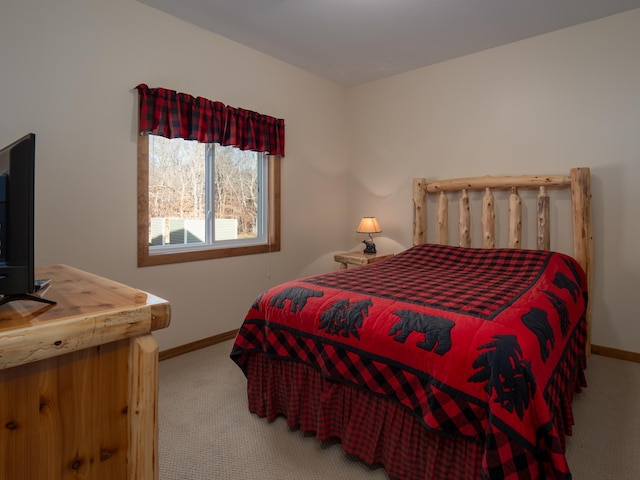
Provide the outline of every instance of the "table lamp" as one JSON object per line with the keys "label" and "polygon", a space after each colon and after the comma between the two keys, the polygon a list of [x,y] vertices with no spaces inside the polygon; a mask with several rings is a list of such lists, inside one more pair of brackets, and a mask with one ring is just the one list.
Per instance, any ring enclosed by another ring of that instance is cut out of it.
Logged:
{"label": "table lamp", "polygon": [[375,217],[362,217],[362,218],[356,231],[358,233],[366,233],[369,235],[369,239],[363,241],[365,248],[363,253],[368,254],[375,254],[377,253],[375,245],[372,238],[371,233],[378,233],[382,232],[382,231]]}

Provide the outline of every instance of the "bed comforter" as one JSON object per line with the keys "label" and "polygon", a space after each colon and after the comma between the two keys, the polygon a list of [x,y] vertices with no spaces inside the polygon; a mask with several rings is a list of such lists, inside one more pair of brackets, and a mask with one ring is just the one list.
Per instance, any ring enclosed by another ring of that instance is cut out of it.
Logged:
{"label": "bed comforter", "polygon": [[571,479],[565,456],[565,434],[570,434],[572,421],[570,400],[584,383],[587,291],[586,275],[574,258],[559,253],[510,249],[475,249],[426,244],[414,247],[389,259],[366,266],[306,278],[279,285],[260,295],[250,308],[235,341],[230,357],[247,373],[248,356],[256,352],[309,365],[329,379],[348,383],[399,403],[412,411],[430,431],[470,439],[482,446],[482,474],[485,479]]}

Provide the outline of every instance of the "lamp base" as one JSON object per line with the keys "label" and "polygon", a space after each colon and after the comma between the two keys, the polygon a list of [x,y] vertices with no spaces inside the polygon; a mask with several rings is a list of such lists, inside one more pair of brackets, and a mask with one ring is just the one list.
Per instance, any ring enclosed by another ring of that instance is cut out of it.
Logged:
{"label": "lamp base", "polygon": [[365,248],[363,252],[365,254],[376,254],[377,252],[375,245],[373,241],[373,240],[368,239],[370,240],[363,240],[362,244],[363,243],[365,244]]}

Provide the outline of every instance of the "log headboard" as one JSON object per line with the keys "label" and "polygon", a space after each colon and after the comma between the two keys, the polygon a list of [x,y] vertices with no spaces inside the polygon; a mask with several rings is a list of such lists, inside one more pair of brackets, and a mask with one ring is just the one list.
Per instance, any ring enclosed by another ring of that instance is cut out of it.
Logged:
{"label": "log headboard", "polygon": [[[438,195],[437,230],[437,244],[449,244],[448,215],[448,192],[455,192],[459,193],[459,245],[463,247],[471,247],[470,225],[471,220],[469,191],[484,191],[482,202],[482,248],[496,248],[494,199],[493,190],[509,190],[509,248],[521,248],[522,216],[522,200],[517,189],[538,189],[536,214],[537,249],[550,251],[550,215],[548,190],[569,188],[571,192],[571,203],[573,242],[573,255],[587,273],[588,287],[591,295],[593,282],[593,244],[591,211],[590,168],[583,167],[570,169],[569,175],[504,176],[488,176],[456,179],[428,182],[423,178],[414,178],[413,187],[414,218],[413,223],[413,245],[426,242],[426,206],[428,193]],[[587,352],[590,353],[591,337],[591,301],[587,313]]]}

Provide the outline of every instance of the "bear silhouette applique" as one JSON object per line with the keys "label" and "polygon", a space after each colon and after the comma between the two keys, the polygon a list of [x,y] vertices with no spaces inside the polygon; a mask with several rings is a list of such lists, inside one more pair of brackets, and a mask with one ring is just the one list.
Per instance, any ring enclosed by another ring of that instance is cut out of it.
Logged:
{"label": "bear silhouette applique", "polygon": [[523,323],[537,338],[540,348],[541,357],[544,362],[549,358],[551,349],[553,349],[555,342],[554,332],[549,323],[547,314],[544,310],[535,307],[531,307],[529,312],[523,315],[520,319]]}
{"label": "bear silhouette applique", "polygon": [[559,318],[561,330],[563,337],[566,337],[571,323],[570,318],[569,311],[566,302],[561,298],[557,295],[551,291],[543,290],[545,294],[555,310],[557,311]]}
{"label": "bear silhouette applique", "polygon": [[421,313],[411,310],[401,310],[392,312],[402,319],[394,324],[389,333],[390,336],[395,336],[394,340],[404,344],[410,334],[414,332],[424,334],[424,341],[418,342],[417,346],[425,350],[434,352],[439,355],[443,355],[451,349],[451,342],[450,333],[455,323],[450,320],[445,318]]}
{"label": "bear silhouette applique", "polygon": [[559,288],[568,290],[572,297],[575,302],[580,294],[580,289],[578,285],[573,281],[561,272],[557,272],[553,281],[554,285]]}
{"label": "bear silhouette applique", "polygon": [[273,296],[270,301],[270,306],[283,309],[287,300],[291,302],[290,311],[294,313],[302,311],[310,297],[322,297],[324,292],[317,290],[312,290],[304,287],[294,286],[285,289]]}
{"label": "bear silhouette applique", "polygon": [[578,286],[582,287],[581,275],[578,272],[578,270],[575,264],[571,261],[565,258],[562,258],[563,261],[568,267],[571,271],[575,279]]}
{"label": "bear silhouette applique", "polygon": [[365,299],[351,303],[349,299],[343,299],[335,302],[322,313],[320,320],[319,329],[324,329],[326,333],[336,335],[342,334],[343,337],[347,338],[351,335],[360,340],[358,330],[362,327],[364,319],[368,314],[369,309],[373,304],[372,299]]}

